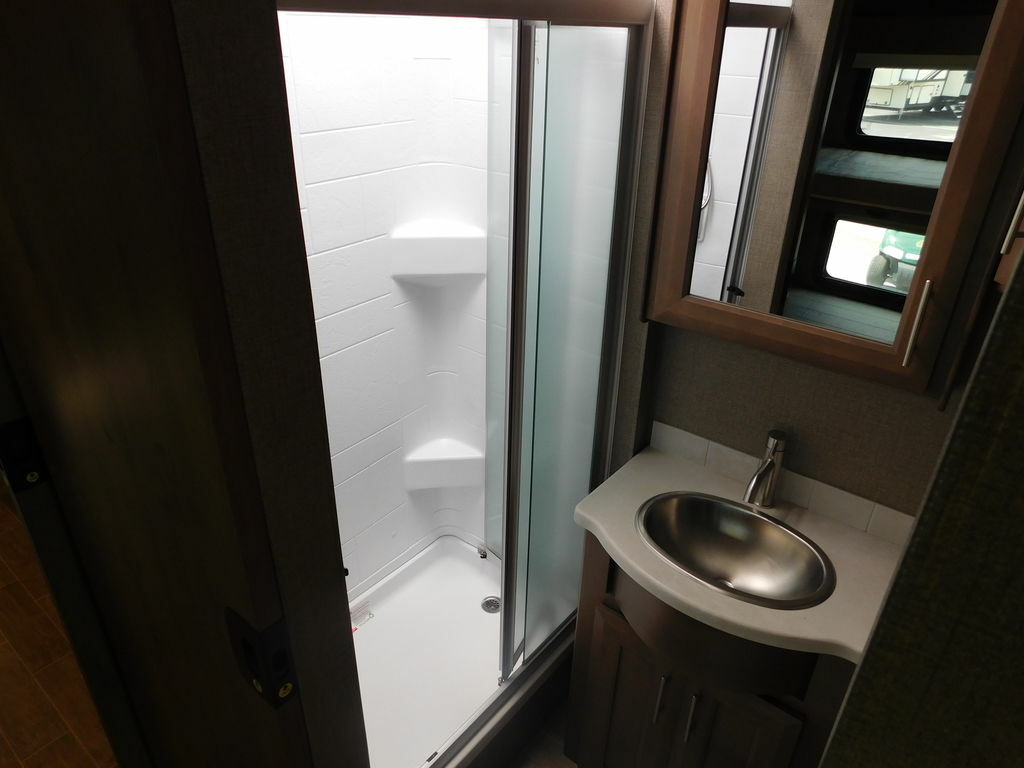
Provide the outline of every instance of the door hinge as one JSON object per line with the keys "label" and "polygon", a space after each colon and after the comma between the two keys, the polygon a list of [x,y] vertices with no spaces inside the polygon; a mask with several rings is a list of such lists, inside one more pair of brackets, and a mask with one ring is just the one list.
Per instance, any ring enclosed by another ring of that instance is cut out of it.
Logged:
{"label": "door hinge", "polygon": [[257,630],[231,608],[225,608],[225,617],[228,632],[239,669],[251,688],[273,707],[277,708],[296,697],[298,690],[293,667],[291,651],[285,621],[281,619],[262,630]]}
{"label": "door hinge", "polygon": [[0,470],[6,474],[12,490],[18,492],[34,486],[48,479],[48,472],[31,424],[26,417],[0,425]]}

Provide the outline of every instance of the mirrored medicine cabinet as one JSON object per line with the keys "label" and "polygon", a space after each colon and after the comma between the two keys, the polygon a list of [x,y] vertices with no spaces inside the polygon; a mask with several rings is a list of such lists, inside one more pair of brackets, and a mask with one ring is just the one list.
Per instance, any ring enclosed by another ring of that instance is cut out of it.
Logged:
{"label": "mirrored medicine cabinet", "polygon": [[794,0],[791,7],[710,0],[681,7],[671,85],[647,315],[650,320],[695,330],[898,386],[924,391],[948,336],[950,322],[957,304],[977,302],[980,296],[963,296],[967,270],[994,270],[1002,237],[1020,189],[1007,189],[1000,176],[1024,106],[1024,19],[1010,11],[1008,2],[881,2],[877,0]]}

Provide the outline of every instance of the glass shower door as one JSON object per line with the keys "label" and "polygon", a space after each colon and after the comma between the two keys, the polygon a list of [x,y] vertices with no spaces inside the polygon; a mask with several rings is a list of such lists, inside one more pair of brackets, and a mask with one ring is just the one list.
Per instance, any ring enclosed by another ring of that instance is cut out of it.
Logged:
{"label": "glass shower door", "polygon": [[510,481],[515,487],[505,568],[514,568],[515,580],[505,577],[505,621],[502,632],[502,678],[507,678],[518,663],[528,660],[576,610],[584,533],[573,521],[574,506],[591,490],[613,229],[630,31],[623,27],[587,27],[524,23],[521,29],[520,62],[531,62],[530,71],[521,70],[520,109],[528,108],[530,114],[521,116],[519,150],[529,161],[517,203],[521,247],[517,249],[520,322],[519,407],[512,410],[519,423],[518,461],[512,463]]}

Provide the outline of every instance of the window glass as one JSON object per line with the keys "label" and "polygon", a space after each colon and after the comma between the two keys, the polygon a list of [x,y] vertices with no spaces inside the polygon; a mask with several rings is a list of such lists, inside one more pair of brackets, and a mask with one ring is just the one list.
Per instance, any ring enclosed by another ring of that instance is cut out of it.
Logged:
{"label": "window glass", "polygon": [[830,277],[849,282],[883,289],[907,295],[924,243],[924,235],[839,219],[836,225],[825,266],[826,274]]}
{"label": "window glass", "polygon": [[870,136],[947,142],[951,143],[956,136],[973,80],[974,71],[930,68],[874,68],[872,73],[870,85],[860,121],[860,131]]}

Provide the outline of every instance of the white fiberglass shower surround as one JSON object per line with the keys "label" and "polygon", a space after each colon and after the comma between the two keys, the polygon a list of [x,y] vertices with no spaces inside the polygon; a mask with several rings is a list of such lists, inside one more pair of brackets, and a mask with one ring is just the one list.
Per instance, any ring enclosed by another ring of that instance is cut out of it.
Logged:
{"label": "white fiberglass shower surround", "polygon": [[578,590],[583,534],[572,522],[573,508],[601,475],[609,373],[617,336],[617,275],[622,268],[635,117],[633,98],[642,27],[634,2],[624,2],[621,16],[573,26],[508,18],[348,14],[339,0],[329,12],[281,11],[279,21],[297,180],[318,340],[336,498],[371,768],[415,768],[443,763],[464,733],[542,653],[545,646],[573,617]]}

